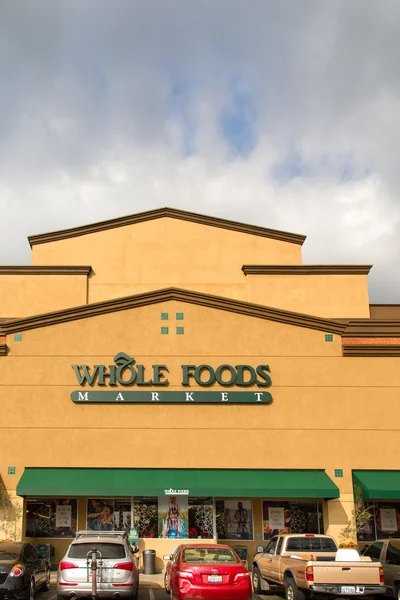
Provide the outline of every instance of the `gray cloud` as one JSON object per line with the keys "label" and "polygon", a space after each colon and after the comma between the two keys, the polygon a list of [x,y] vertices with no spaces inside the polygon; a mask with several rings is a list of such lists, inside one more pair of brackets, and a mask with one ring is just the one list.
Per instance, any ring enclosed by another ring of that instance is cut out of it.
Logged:
{"label": "gray cloud", "polygon": [[398,164],[400,132],[399,100],[400,6],[397,1],[335,0],[167,1],[42,1],[27,4],[17,0],[8,0],[0,5],[0,207],[2,218],[0,263],[30,262],[26,236],[167,205],[307,234],[304,255],[306,262],[374,263],[370,279],[372,301],[399,302],[400,282],[398,272],[400,208],[398,198],[400,175]]}

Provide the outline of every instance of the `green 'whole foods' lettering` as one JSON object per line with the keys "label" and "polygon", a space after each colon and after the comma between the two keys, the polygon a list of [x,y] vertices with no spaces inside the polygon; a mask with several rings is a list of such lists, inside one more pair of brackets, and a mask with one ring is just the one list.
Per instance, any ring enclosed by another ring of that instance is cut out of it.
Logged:
{"label": "green 'whole foods' lettering", "polygon": [[[91,367],[87,365],[71,365],[80,386],[90,385],[107,386],[119,386],[130,387],[134,385],[141,386],[169,386],[169,381],[166,374],[170,372],[166,364],[152,365],[152,378],[144,365],[136,363],[134,358],[125,353],[121,352],[114,357],[114,364],[108,366],[96,364]],[[223,387],[250,387],[255,386],[264,388],[272,385],[269,365],[259,365],[255,367],[244,364],[234,366],[227,364],[221,364],[215,368],[207,364],[187,364],[181,365],[182,373],[182,386],[190,386],[194,384],[200,387],[212,386],[216,384]]]}
{"label": "green 'whole foods' lettering", "polygon": [[[236,365],[237,375],[235,385],[240,386],[247,387],[255,384],[257,380],[256,372],[254,368],[248,365]],[[245,373],[249,375],[249,379],[245,378]]]}
{"label": "green 'whole foods' lettering", "polygon": [[268,373],[266,372],[270,372],[270,370],[269,365],[259,365],[257,368],[257,374],[261,377],[262,381],[257,380],[257,385],[260,387],[265,387],[270,386],[272,382],[270,377]]}

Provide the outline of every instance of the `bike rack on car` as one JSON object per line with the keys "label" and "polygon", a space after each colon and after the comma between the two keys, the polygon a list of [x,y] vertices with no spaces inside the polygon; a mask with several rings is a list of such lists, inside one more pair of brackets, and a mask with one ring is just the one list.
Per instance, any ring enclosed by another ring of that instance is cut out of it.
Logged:
{"label": "bike rack on car", "polygon": [[92,600],[97,600],[97,572],[99,569],[99,583],[103,582],[102,581],[102,574],[103,564],[101,552],[94,546],[87,554],[87,582],[91,581],[92,585],[92,595],[91,593]]}

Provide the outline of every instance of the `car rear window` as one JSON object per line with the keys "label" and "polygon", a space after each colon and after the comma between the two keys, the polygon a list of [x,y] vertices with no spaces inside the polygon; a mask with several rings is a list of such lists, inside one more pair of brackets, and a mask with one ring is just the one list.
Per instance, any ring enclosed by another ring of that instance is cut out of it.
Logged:
{"label": "car rear window", "polygon": [[200,563],[198,562],[211,563],[239,563],[238,559],[232,551],[228,549],[220,549],[213,547],[208,548],[188,548],[183,550],[182,561],[185,562],[193,562]]}
{"label": "car rear window", "polygon": [[4,551],[0,551],[0,561],[12,560],[16,560],[17,559],[19,555],[14,553]]}
{"label": "car rear window", "polygon": [[21,546],[16,544],[10,543],[1,543],[0,546],[0,560],[15,560],[19,557],[21,549]]}
{"label": "car rear window", "polygon": [[400,540],[391,540],[388,545],[387,549],[386,558],[386,564],[390,564],[398,566],[400,565]]}
{"label": "car rear window", "polygon": [[86,559],[89,552],[95,547],[100,553],[101,557],[104,558],[116,559],[125,558],[126,555],[124,546],[121,544],[99,543],[80,543],[78,544],[72,544],[69,551],[68,556],[70,558],[82,559],[84,558]]}
{"label": "car rear window", "polygon": [[335,543],[332,539],[328,538],[314,537],[293,537],[288,539],[286,547],[286,551],[298,551],[335,552],[337,551],[337,547]]}
{"label": "car rear window", "polygon": [[380,561],[381,552],[383,547],[383,542],[376,542],[367,547],[368,548],[364,551],[363,555],[371,558],[372,561]]}

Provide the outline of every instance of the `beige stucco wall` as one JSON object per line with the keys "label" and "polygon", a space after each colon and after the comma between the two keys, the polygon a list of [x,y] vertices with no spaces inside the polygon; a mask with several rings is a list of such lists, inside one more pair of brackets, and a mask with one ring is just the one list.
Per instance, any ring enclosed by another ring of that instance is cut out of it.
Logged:
{"label": "beige stucco wall", "polygon": [[0,317],[19,318],[68,308],[85,304],[87,300],[87,275],[58,275],[0,274]]}
{"label": "beige stucco wall", "polygon": [[323,274],[319,275],[247,275],[247,301],[296,312],[305,313],[327,318],[370,318],[369,310],[368,281],[366,275],[350,275]]}
{"label": "beige stucco wall", "polygon": [[[0,470],[9,489],[14,489],[25,466],[81,467],[282,468],[322,468],[333,478],[335,468],[344,469],[345,478],[333,480],[340,488],[342,499],[325,507],[326,531],[335,535],[345,524],[352,507],[351,469],[398,469],[399,425],[392,418],[397,412],[400,387],[398,358],[343,358],[340,337],[335,335],[333,343],[327,343],[322,332],[175,301],[162,303],[24,332],[20,343],[8,338],[9,356],[0,358],[0,394],[1,398],[0,429],[3,451],[0,457]],[[170,390],[181,389],[181,365],[206,363],[215,367],[221,364],[269,364],[271,369],[273,403],[269,405],[75,405],[70,399],[70,392],[80,389],[70,364],[112,364],[113,356],[122,351],[134,356],[138,365],[167,364],[169,369]],[[5,475],[9,464],[16,466],[16,476]],[[175,325],[186,327],[184,335],[175,335]],[[160,335],[160,326],[170,326],[170,335]],[[160,320],[160,312],[169,312],[169,322]],[[175,312],[184,312],[184,321],[175,321]]]}
{"label": "beige stucco wall", "polygon": [[166,287],[180,287],[228,297],[246,300],[246,279],[241,269],[243,264],[301,264],[301,245],[170,218],[161,218],[154,220],[44,244],[34,245],[32,249],[33,265],[92,265],[93,273],[89,279],[89,302],[93,302],[130,295]]}

